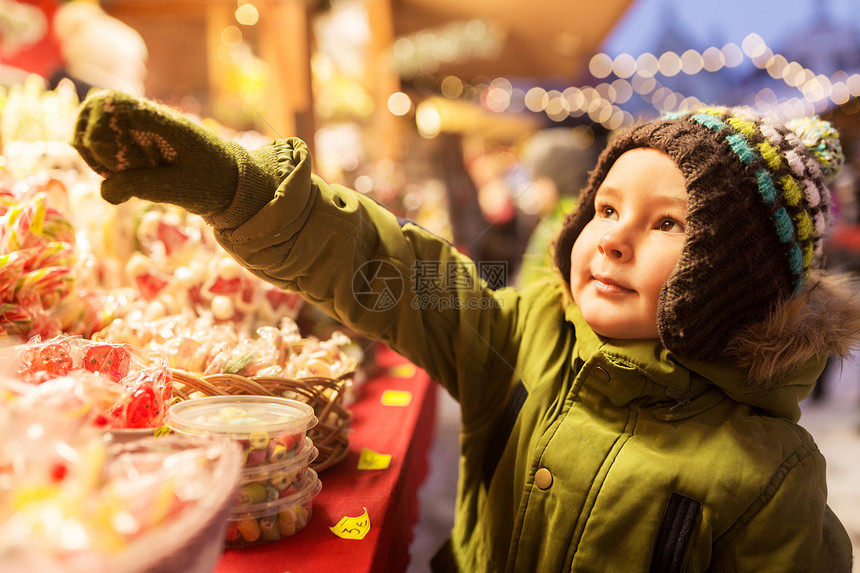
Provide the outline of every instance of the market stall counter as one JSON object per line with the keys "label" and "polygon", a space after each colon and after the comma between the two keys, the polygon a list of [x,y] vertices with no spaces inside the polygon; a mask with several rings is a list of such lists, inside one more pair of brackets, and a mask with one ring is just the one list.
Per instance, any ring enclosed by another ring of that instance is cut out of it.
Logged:
{"label": "market stall counter", "polygon": [[376,354],[378,373],[362,384],[357,401],[351,406],[354,415],[348,455],[340,463],[321,472],[322,490],[313,502],[311,519],[305,528],[279,541],[254,547],[225,550],[215,569],[216,573],[252,573],[289,571],[293,573],[341,571],[360,572],[384,571],[391,572],[405,571],[409,562],[409,548],[418,514],[418,490],[428,472],[428,452],[434,432],[437,386],[426,373],[386,347],[380,346]]}

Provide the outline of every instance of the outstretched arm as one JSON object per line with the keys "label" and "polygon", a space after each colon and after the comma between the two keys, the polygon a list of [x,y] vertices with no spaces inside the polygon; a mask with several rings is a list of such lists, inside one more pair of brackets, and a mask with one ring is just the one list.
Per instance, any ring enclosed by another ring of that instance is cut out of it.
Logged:
{"label": "outstretched arm", "polygon": [[479,278],[475,264],[448,243],[416,225],[398,219],[371,199],[343,187],[329,185],[311,173],[311,162],[306,145],[296,138],[280,140],[252,152],[225,141],[166,107],[114,92],[99,92],[88,97],[82,105],[72,144],[92,168],[105,177],[101,193],[108,202],[119,203],[133,196],[151,201],[175,204],[211,223],[220,244],[239,262],[264,279],[280,287],[296,291],[363,335],[383,339],[459,396],[459,380],[474,380],[489,362],[514,363],[519,299],[511,292],[490,290]]}

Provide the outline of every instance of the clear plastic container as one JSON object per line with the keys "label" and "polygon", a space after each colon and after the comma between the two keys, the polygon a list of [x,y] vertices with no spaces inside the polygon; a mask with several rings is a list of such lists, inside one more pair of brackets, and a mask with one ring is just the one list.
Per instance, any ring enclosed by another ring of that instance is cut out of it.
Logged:
{"label": "clear plastic container", "polygon": [[311,463],[315,460],[319,453],[310,438],[305,438],[304,446],[294,455],[280,461],[248,467],[244,469],[237,494],[237,504],[242,505],[261,503],[267,501],[272,501],[296,493],[299,489]]}
{"label": "clear plastic container", "polygon": [[[7,492],[16,503],[5,508],[0,502],[0,571],[7,573],[94,573],[98,572],[155,573],[178,571],[185,573],[210,573],[222,552],[225,531],[234,506],[234,492],[240,478],[242,465],[240,448],[228,440],[176,435],[106,444],[96,430],[85,426],[74,433],[68,426],[51,426],[51,419],[67,420],[48,411],[41,413],[37,432],[26,432],[28,426],[15,433],[15,440],[2,444],[0,454],[15,453],[16,463],[10,474],[0,476],[9,491],[0,491],[0,500]],[[42,471],[46,468],[63,467],[62,473]],[[19,446],[27,447],[28,455],[20,455]],[[6,405],[0,402],[0,419]]]}
{"label": "clear plastic container", "polygon": [[280,540],[293,535],[304,528],[312,517],[313,499],[321,492],[322,484],[312,467],[306,473],[295,493],[274,500],[261,503],[233,506],[232,515],[228,518],[225,539],[225,548],[240,548],[260,545]]}
{"label": "clear plastic container", "polygon": [[166,425],[175,432],[182,434],[220,436],[238,441],[244,452],[246,467],[278,462],[295,455],[305,443],[307,431],[318,423],[312,407],[299,401],[276,397],[244,396],[218,396],[198,398],[177,403],[170,407],[165,420]]}

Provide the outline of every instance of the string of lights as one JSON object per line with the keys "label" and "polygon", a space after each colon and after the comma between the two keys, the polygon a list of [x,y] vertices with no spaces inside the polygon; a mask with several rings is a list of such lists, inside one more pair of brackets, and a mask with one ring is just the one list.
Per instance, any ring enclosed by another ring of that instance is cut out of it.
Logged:
{"label": "string of lights", "polygon": [[538,85],[525,89],[516,86],[507,78],[495,78],[485,83],[471,84],[450,75],[440,81],[439,90],[443,96],[452,99],[470,99],[478,101],[488,111],[497,113],[529,111],[544,114],[551,120],[557,122],[584,116],[612,131],[636,121],[630,112],[621,107],[636,95],[659,112],[691,109],[702,102],[694,96],[688,96],[662,84],[659,77],[670,78],[680,74],[716,73],[727,68],[736,68],[748,59],[758,68],[797,92],[795,96],[778,98],[772,88],[763,88],[754,95],[755,106],[764,114],[774,114],[783,119],[821,113],[834,104],[841,107],[860,95],[860,74],[841,71],[830,77],[815,72],[773,51],[758,34],[749,34],[740,45],[729,43],[722,47],[709,47],[701,52],[691,49],[679,54],[670,50],[661,54],[644,53],[636,57],[626,53],[613,57],[603,53],[594,54],[588,65],[591,76],[603,81],[595,85],[571,86],[564,89],[547,89]]}
{"label": "string of lights", "polygon": [[[452,75],[437,79],[434,75],[443,63],[486,57],[497,52],[504,37],[499,30],[479,20],[452,23],[446,26],[399,38],[391,46],[392,61],[399,74],[421,91],[440,93],[444,98],[474,102],[490,113],[520,113],[526,111],[544,115],[551,121],[560,123],[572,118],[584,118],[613,131],[636,121],[627,104],[636,96],[657,113],[686,110],[703,103],[699,98],[669,87],[666,79],[680,75],[715,74],[730,68],[737,68],[748,61],[775,81],[784,84],[758,89],[751,99],[759,111],[782,119],[823,113],[832,106],[845,106],[860,97],[860,73],[837,72],[831,76],[818,73],[773,51],[758,34],[748,34],[739,45],[731,41],[722,47],[712,46],[701,51],[689,49],[680,54],[670,50],[659,54],[647,52],[634,56],[626,52],[613,57],[606,53],[595,54],[588,63],[589,76],[599,81],[594,85],[574,85],[561,89],[535,85],[527,88],[504,77],[469,82]],[[248,26],[256,24],[259,14],[250,0],[238,0],[235,17],[238,24]],[[416,108],[404,92],[396,92],[389,100],[389,111],[396,115],[405,115]],[[229,26],[222,35],[224,46],[234,46],[241,42],[241,33],[236,26]]]}

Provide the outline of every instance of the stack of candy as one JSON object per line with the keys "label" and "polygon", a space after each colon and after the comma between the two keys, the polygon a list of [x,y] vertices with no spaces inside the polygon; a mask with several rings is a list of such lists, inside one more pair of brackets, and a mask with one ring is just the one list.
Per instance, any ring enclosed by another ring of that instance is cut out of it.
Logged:
{"label": "stack of candy", "polygon": [[[118,233],[132,242],[124,249],[118,249],[116,244],[109,246],[93,246],[96,251],[119,251],[122,255],[121,267],[125,285],[133,288],[139,295],[139,300],[125,314],[135,320],[151,320],[179,314],[190,309],[197,316],[208,317],[220,324],[225,324],[247,332],[262,324],[272,324],[282,317],[295,318],[302,306],[302,299],[296,294],[281,290],[253,275],[225,253],[216,243],[211,230],[199,217],[169,206],[132,201],[130,217],[136,224],[130,233]],[[115,242],[116,233],[105,232],[104,240]],[[121,221],[114,221],[112,225],[121,225]]]}
{"label": "stack of candy", "polygon": [[37,337],[25,344],[8,348],[3,354],[11,357],[17,366],[14,378],[36,386],[28,395],[50,403],[57,392],[62,393],[65,400],[73,396],[82,410],[89,413],[91,425],[106,429],[150,429],[160,427],[172,398],[172,374],[165,361],[159,356],[126,344],[93,341],[74,336],[61,335],[43,342]]}
{"label": "stack of candy", "polygon": [[0,166],[15,177],[24,177],[38,172],[59,169],[78,169],[86,167],[84,162],[69,143],[78,109],[79,102],[75,87],[69,80],[61,80],[55,90],[46,90],[42,78],[35,74],[28,77],[23,84],[13,84],[5,94],[0,89],[0,143],[2,147]]}
{"label": "stack of candy", "polygon": [[357,360],[351,339],[336,331],[329,340],[322,340],[302,336],[296,323],[288,317],[282,318],[279,326],[260,326],[251,334],[226,324],[220,324],[210,316],[196,316],[187,312],[148,321],[127,318],[117,319],[93,336],[93,340],[107,340],[127,343],[153,351],[166,357],[172,367],[191,373],[204,375],[224,373],[245,376],[282,377],[296,379],[311,377],[337,378],[354,370]]}
{"label": "stack of candy", "polygon": [[28,337],[35,333],[50,335],[59,333],[61,326],[59,319],[51,312],[71,290],[73,282],[71,270],[75,260],[74,247],[75,238],[70,224],[56,211],[46,207],[46,194],[37,192],[19,202],[9,190],[0,190],[0,330],[0,336],[21,335]]}
{"label": "stack of candy", "polygon": [[[0,360],[14,366],[0,382],[0,398],[15,405],[0,412],[0,571],[115,571],[122,556],[125,571],[144,571],[169,549],[200,528],[184,517],[198,505],[214,519],[219,492],[224,494],[220,531],[192,545],[209,555],[179,559],[171,570],[210,570],[224,538],[231,548],[280,540],[303,529],[311,517],[313,501],[323,485],[311,465],[346,449],[350,414],[342,405],[344,395],[354,390],[354,372],[364,353],[340,331],[303,338],[296,321],[305,305],[299,296],[266,283],[235,262],[219,247],[204,220],[173,207],[132,200],[120,206],[109,206],[99,195],[99,180],[67,143],[78,103],[66,84],[53,93],[31,82],[0,100],[0,335],[9,343]],[[300,392],[277,387],[277,397],[257,396],[205,397],[199,387],[175,381],[183,372],[198,381],[209,375],[260,384],[290,381],[303,387],[326,382],[315,397],[327,404],[319,420]],[[222,472],[219,480],[212,465],[230,457],[236,455],[236,479]],[[125,441],[166,425],[177,435]],[[7,416],[13,409],[28,415],[47,415],[47,422]],[[82,428],[88,428],[96,438],[65,443]],[[204,446],[175,445],[184,440],[205,440]],[[211,455],[202,451],[226,445],[233,448]]]}
{"label": "stack of candy", "polygon": [[193,399],[175,404],[168,411],[166,425],[177,434],[212,436],[232,440],[243,448],[245,464],[238,493],[229,516],[225,538],[227,547],[246,547],[276,541],[292,535],[304,528],[312,514],[312,502],[323,486],[317,475],[309,466],[318,453],[306,432],[318,423],[312,408],[304,403],[287,399],[259,396],[218,396]]}
{"label": "stack of candy", "polygon": [[58,390],[49,396],[51,404],[44,403],[45,396],[32,394],[36,388],[12,379],[0,381],[0,434],[7,436],[0,444],[0,571],[36,573],[153,573],[159,571],[211,572],[220,554],[226,521],[240,477],[241,453],[233,443],[197,437],[169,436],[116,444],[103,439],[102,434],[90,424],[92,413],[80,406],[77,394],[69,390]]}

